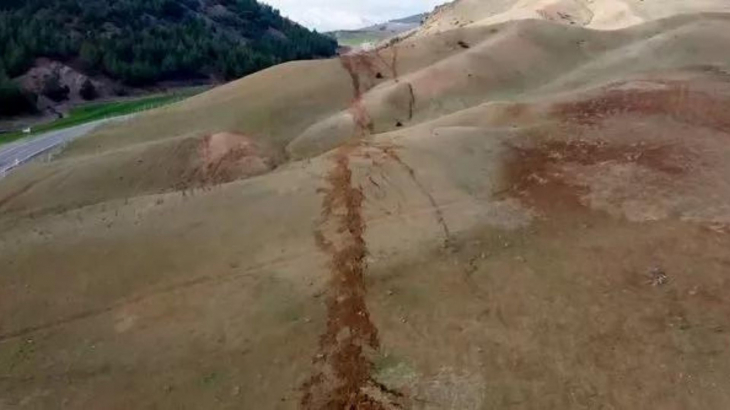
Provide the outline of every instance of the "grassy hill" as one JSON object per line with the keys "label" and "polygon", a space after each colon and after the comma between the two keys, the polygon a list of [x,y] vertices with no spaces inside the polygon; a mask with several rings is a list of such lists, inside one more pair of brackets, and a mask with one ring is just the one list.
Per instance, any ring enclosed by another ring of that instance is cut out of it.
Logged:
{"label": "grassy hill", "polygon": [[[566,0],[461,0],[438,12],[417,34],[377,49],[332,59],[283,63],[177,103],[96,130],[72,143],[51,161],[23,165],[0,182],[0,407],[92,409],[398,409],[697,410],[730,408],[730,274],[730,53],[730,18],[726,1],[633,0],[581,2]],[[620,28],[601,31],[590,26],[609,23]]]}

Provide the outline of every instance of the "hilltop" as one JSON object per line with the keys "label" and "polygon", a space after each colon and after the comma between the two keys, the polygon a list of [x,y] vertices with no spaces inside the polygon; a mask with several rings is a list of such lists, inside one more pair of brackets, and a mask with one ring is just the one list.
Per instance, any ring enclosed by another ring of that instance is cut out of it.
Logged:
{"label": "hilltop", "polygon": [[605,30],[621,29],[650,21],[654,21],[673,16],[705,12],[730,12],[730,4],[719,0],[700,0],[696,1],[674,0],[656,1],[630,0],[457,0],[439,7],[432,13],[424,24],[421,34],[432,34],[461,27],[487,26],[509,21],[528,19],[537,19],[551,21],[556,23]]}
{"label": "hilltop", "polygon": [[57,103],[69,98],[91,99],[101,94],[123,93],[125,87],[143,87],[166,81],[185,82],[207,80],[224,81],[240,77],[286,61],[334,56],[337,44],[328,37],[306,29],[282,17],[277,10],[252,0],[126,0],[121,2],[109,0],[32,0],[3,2],[0,9],[0,97],[3,115],[31,110],[38,95]]}

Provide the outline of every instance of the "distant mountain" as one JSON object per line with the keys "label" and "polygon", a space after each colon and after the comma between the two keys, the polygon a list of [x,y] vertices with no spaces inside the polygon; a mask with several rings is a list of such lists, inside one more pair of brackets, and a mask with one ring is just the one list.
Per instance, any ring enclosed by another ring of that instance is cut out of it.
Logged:
{"label": "distant mountain", "polygon": [[420,25],[423,21],[424,19],[428,17],[429,13],[420,13],[422,14],[418,14],[411,16],[399,19],[391,20],[391,23],[396,23],[411,24]]}
{"label": "distant mountain", "polygon": [[419,27],[424,19],[428,17],[428,12],[394,20],[355,30],[341,30],[327,33],[337,39],[339,44],[345,46],[358,46],[367,43],[375,43]]}
{"label": "distant mountain", "polygon": [[424,19],[428,17],[428,12],[389,21],[384,23],[374,25],[357,30],[360,31],[379,31],[392,32],[394,31],[403,32],[404,29],[409,30],[419,27]]}
{"label": "distant mountain", "polygon": [[[129,86],[144,86],[167,80],[212,79],[222,80],[236,78],[285,61],[332,56],[336,51],[336,44],[331,38],[306,29],[281,16],[277,10],[253,0],[6,0],[0,3],[0,107],[0,115],[28,109],[27,104],[6,104],[1,101],[22,101],[26,96],[8,81],[29,72],[40,57],[63,63],[84,74],[101,75]],[[45,94],[61,99],[68,84],[59,84],[52,74]]]}

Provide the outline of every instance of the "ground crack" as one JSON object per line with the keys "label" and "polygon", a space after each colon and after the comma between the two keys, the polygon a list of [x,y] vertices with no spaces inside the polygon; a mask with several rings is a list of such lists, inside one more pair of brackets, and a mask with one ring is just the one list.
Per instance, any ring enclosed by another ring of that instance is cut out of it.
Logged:
{"label": "ground crack", "polygon": [[413,86],[410,82],[406,85],[408,86],[409,94],[408,118],[409,121],[413,119],[414,114],[414,110],[416,102],[416,99]]}
{"label": "ground crack", "polygon": [[410,178],[419,190],[428,200],[433,210],[435,218],[443,232],[444,240],[444,246],[449,248],[452,244],[452,236],[451,231],[445,219],[442,209],[431,193],[420,180],[417,176],[415,170],[409,165],[399,156],[394,147],[388,146],[379,146],[378,149],[380,149],[383,154],[397,163],[406,171]]}

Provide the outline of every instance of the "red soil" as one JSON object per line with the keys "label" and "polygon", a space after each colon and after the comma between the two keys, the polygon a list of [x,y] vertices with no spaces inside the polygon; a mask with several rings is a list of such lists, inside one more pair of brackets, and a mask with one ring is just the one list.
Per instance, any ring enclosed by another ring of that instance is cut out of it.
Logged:
{"label": "red soil", "polygon": [[702,92],[689,90],[687,86],[678,82],[665,82],[666,89],[653,89],[649,90],[631,89],[626,90],[610,89],[600,96],[581,101],[558,104],[553,112],[565,121],[575,122],[590,125],[594,125],[606,118],[624,114],[657,115],[666,115],[677,121],[699,126],[703,126],[730,133],[730,101],[717,98]]}
{"label": "red soil", "polygon": [[275,165],[273,158],[269,155],[252,138],[239,134],[225,132],[206,136],[199,144],[197,164],[192,178],[193,182],[200,183],[205,186],[227,183],[240,178],[260,175],[273,169]]}
{"label": "red soil", "polygon": [[565,209],[573,211],[583,207],[580,199],[586,192],[587,188],[570,183],[563,171],[567,164],[590,165],[608,162],[623,163],[633,163],[660,172],[678,177],[684,173],[685,169],[674,161],[673,146],[656,146],[634,145],[623,146],[611,145],[602,141],[595,142],[575,141],[547,141],[530,148],[512,147],[513,154],[505,169],[505,178],[509,187],[506,192],[510,195],[521,199],[531,205],[541,209]]}
{"label": "red soil", "polygon": [[[377,329],[371,320],[365,299],[367,293],[364,276],[366,268],[367,245],[363,236],[366,228],[362,213],[363,194],[361,189],[353,186],[350,164],[350,153],[355,147],[346,146],[339,149],[334,156],[334,167],[327,176],[328,188],[324,189],[325,195],[322,206],[322,228],[315,233],[316,242],[320,249],[331,257],[329,265],[331,275],[327,307],[328,317],[326,330],[320,339],[319,353],[315,356],[314,363],[321,369],[303,385],[304,394],[300,403],[303,409],[325,409],[338,410],[347,409],[378,410],[393,407],[378,400],[367,393],[367,389],[377,389],[386,393],[393,394],[371,378],[373,363],[368,357],[368,352],[376,351],[380,346]],[[323,230],[329,226],[331,232],[328,236]]]}

